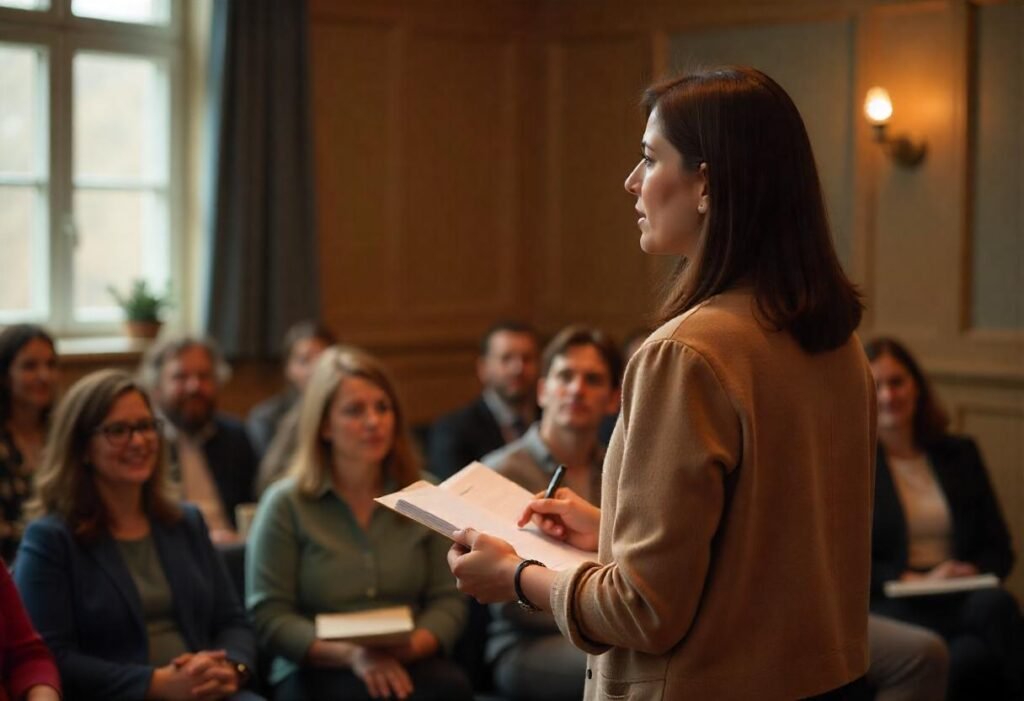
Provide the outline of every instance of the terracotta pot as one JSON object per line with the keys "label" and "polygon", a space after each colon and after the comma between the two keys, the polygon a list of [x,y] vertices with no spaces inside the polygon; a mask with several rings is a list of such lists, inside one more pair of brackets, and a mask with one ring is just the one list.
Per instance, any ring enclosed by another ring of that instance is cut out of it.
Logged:
{"label": "terracotta pot", "polygon": [[149,339],[155,339],[159,333],[163,323],[159,321],[139,321],[129,320],[125,322],[125,329],[128,336],[132,338]]}

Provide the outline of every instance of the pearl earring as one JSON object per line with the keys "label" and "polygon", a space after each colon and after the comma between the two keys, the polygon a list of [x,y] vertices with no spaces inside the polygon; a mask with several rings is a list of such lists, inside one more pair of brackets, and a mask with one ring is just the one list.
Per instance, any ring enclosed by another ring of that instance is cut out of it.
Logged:
{"label": "pearl earring", "polygon": [[707,205],[704,203],[700,203],[697,208],[698,212],[702,214],[706,213],[707,209]]}

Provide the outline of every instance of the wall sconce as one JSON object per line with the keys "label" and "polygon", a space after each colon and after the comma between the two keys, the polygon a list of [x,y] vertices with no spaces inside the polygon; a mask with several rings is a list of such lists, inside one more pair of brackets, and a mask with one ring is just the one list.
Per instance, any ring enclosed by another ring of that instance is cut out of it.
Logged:
{"label": "wall sconce", "polygon": [[872,126],[874,133],[874,140],[881,145],[892,160],[899,165],[908,168],[918,165],[923,159],[926,152],[926,144],[923,142],[916,144],[904,136],[890,137],[887,133],[887,126],[893,112],[891,100],[886,90],[881,87],[872,87],[867,93],[864,105],[864,110],[867,120]]}

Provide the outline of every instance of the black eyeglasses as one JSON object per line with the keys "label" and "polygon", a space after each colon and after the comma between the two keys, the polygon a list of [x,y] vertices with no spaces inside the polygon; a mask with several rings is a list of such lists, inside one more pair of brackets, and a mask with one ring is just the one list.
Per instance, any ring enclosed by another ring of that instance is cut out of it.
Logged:
{"label": "black eyeglasses", "polygon": [[159,419],[145,419],[133,423],[123,422],[115,422],[101,426],[95,429],[95,433],[102,434],[110,445],[115,448],[122,447],[130,442],[133,435],[137,433],[148,439],[159,435],[163,422]]}

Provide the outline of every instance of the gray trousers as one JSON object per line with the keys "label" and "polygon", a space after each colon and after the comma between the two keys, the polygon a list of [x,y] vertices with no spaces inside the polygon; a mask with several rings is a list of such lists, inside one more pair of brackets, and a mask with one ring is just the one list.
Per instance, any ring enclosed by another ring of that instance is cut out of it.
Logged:
{"label": "gray trousers", "polygon": [[877,615],[870,614],[868,627],[870,654],[870,664],[867,676],[868,682],[877,690],[876,701],[942,701],[946,696],[949,666],[949,652],[941,636],[925,628]]}
{"label": "gray trousers", "polygon": [[511,699],[526,701],[578,701],[583,697],[586,669],[586,654],[572,645],[567,639],[558,634],[523,639],[503,652],[494,663],[494,681],[498,691]]}

